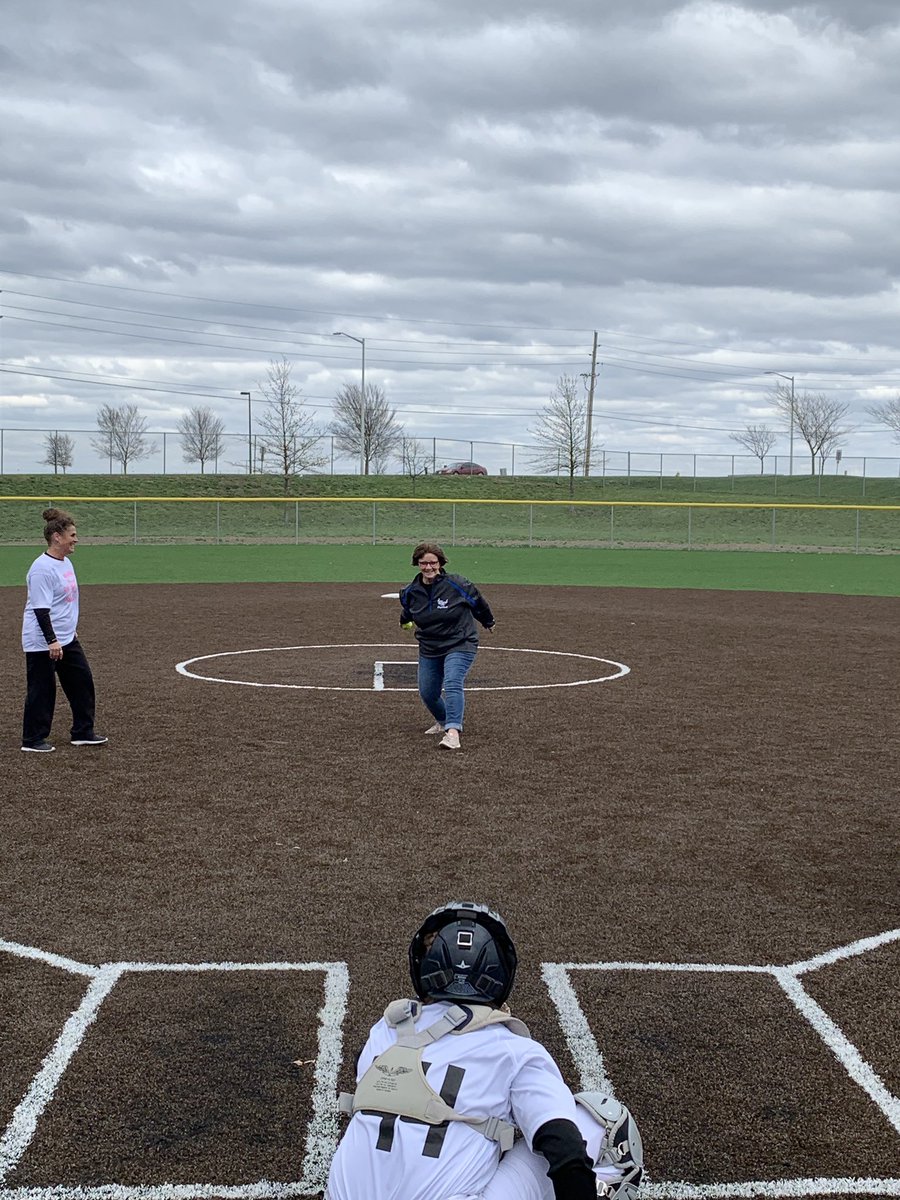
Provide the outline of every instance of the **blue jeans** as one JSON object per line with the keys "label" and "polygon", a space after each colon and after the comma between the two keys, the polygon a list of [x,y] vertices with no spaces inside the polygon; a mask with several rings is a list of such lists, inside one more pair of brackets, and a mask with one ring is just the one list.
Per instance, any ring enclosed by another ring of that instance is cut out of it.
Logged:
{"label": "blue jeans", "polygon": [[466,651],[452,651],[442,657],[419,657],[418,670],[418,690],[422,700],[435,719],[447,728],[462,730],[465,700],[463,686],[467,674],[475,659],[475,653]]}

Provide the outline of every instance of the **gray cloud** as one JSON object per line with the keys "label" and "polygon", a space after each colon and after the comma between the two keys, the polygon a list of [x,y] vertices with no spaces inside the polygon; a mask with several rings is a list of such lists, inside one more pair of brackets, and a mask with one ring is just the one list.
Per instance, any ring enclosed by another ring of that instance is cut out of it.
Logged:
{"label": "gray cloud", "polygon": [[[206,0],[138,6],[40,1],[6,15],[0,59],[4,170],[0,223],[3,361],[58,375],[209,382],[228,420],[240,421],[239,393],[275,353],[290,352],[306,392],[323,403],[356,368],[356,349],[331,341],[332,328],[346,326],[368,339],[371,363],[403,410],[428,402],[433,413],[408,413],[410,428],[519,440],[561,370],[586,371],[592,328],[603,330],[609,403],[678,425],[708,424],[709,432],[609,421],[601,436],[642,446],[728,447],[727,433],[765,405],[768,369],[787,370],[823,390],[834,387],[861,412],[872,387],[900,388],[898,183],[900,14],[892,0],[813,4],[563,0],[555,5],[462,1],[451,9],[413,0],[383,5],[364,0],[317,6],[278,0]],[[105,392],[100,382],[0,375],[0,422],[26,424],[59,407],[87,425]],[[149,412],[174,419],[187,402],[134,386]],[[859,453],[884,445],[883,434],[854,434]]]}

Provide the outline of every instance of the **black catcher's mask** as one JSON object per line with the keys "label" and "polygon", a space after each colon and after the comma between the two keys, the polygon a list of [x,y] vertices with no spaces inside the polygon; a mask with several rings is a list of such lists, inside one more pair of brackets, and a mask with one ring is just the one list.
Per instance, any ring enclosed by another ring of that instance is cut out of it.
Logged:
{"label": "black catcher's mask", "polygon": [[517,964],[515,948],[502,917],[486,906],[468,902],[445,904],[427,918],[413,938],[409,950],[410,973],[415,991],[420,999],[447,1000],[459,1003],[485,1003],[497,1007],[504,1003],[512,988]]}

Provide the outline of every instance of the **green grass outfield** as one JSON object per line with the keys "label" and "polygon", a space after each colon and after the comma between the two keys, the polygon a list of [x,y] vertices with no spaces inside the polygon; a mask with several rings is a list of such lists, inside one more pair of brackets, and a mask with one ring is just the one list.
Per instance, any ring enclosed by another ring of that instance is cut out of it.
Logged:
{"label": "green grass outfield", "polygon": [[[465,574],[481,585],[496,583],[613,587],[682,588],[888,596],[900,596],[900,555],[821,554],[754,551],[721,553],[700,551],[461,547],[450,551],[449,569]],[[81,584],[284,582],[377,582],[391,589],[413,577],[408,547],[359,545],[80,545],[74,557]],[[33,546],[0,546],[0,586],[23,587],[26,571],[43,544],[36,541]]]}

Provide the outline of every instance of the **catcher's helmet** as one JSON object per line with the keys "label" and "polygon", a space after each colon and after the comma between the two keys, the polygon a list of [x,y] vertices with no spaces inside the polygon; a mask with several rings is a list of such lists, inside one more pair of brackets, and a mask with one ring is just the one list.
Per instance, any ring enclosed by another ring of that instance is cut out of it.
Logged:
{"label": "catcher's helmet", "polygon": [[498,1007],[503,1004],[512,989],[517,963],[515,948],[502,917],[486,906],[469,902],[445,904],[430,914],[412,939],[409,950],[410,975],[419,999],[446,1000],[457,1002],[486,1003]]}

